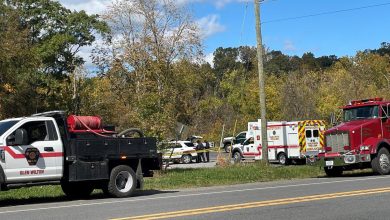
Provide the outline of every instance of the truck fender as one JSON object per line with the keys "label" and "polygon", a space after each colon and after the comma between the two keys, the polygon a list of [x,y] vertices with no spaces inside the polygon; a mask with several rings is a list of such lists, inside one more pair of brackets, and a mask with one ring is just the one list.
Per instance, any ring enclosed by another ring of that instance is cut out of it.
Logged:
{"label": "truck fender", "polygon": [[[377,140],[376,143],[370,142],[367,142],[367,145],[375,146],[376,147],[372,147],[370,151],[370,154],[376,154],[378,151],[380,147],[385,146],[389,151],[390,149],[390,143],[385,139],[379,139],[381,140]],[[364,144],[365,146],[366,144],[366,140]],[[370,143],[374,143],[372,144]]]}
{"label": "truck fender", "polygon": [[233,157],[235,152],[240,152],[241,155],[243,155],[243,153],[241,149],[242,148],[233,148],[232,151],[231,156]]}

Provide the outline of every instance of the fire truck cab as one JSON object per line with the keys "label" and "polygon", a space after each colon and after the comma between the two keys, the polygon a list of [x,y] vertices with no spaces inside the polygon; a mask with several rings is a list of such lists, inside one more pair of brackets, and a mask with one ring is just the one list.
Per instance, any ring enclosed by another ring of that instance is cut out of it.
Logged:
{"label": "fire truck cab", "polygon": [[325,139],[326,141],[324,150],[318,156],[318,161],[328,176],[340,176],[344,170],[371,168],[377,173],[382,174],[390,174],[390,120],[389,109],[390,101],[385,101],[381,98],[371,98],[373,99],[357,100],[352,101],[347,105],[340,108],[343,110],[343,123],[331,128],[325,132]]}

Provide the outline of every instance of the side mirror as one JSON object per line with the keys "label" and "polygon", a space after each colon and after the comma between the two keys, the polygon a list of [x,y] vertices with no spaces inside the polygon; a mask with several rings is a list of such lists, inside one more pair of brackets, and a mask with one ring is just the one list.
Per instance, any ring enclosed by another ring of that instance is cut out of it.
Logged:
{"label": "side mirror", "polygon": [[15,132],[15,138],[14,145],[27,145],[29,141],[28,139],[28,135],[26,130],[24,129],[17,129]]}
{"label": "side mirror", "polygon": [[9,135],[6,139],[6,143],[8,146],[12,146],[15,145],[15,136],[16,135],[13,134]]}
{"label": "side mirror", "polygon": [[336,123],[336,119],[335,114],[333,111],[330,115],[330,123],[333,127]]}

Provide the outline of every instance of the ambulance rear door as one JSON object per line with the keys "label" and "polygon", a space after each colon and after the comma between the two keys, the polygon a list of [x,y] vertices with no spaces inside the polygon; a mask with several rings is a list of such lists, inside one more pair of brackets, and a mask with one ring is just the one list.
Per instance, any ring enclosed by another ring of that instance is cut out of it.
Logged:
{"label": "ambulance rear door", "polygon": [[310,122],[306,124],[305,129],[305,134],[306,150],[305,155],[311,157],[309,156],[313,156],[318,155],[319,150],[322,148],[321,145],[320,138],[322,134],[321,133],[321,127],[319,123],[315,122]]}

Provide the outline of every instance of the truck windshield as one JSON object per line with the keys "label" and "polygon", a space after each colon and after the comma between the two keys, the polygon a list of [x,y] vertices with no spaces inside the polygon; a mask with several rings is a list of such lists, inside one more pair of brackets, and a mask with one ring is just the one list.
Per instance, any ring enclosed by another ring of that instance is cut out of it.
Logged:
{"label": "truck windshield", "polygon": [[345,122],[355,120],[366,119],[373,118],[377,118],[379,115],[379,107],[377,106],[366,106],[362,107],[358,107],[356,108],[346,109],[344,111],[344,120]]}
{"label": "truck windshield", "polygon": [[18,122],[20,121],[18,120],[12,120],[8,121],[0,121],[0,136],[4,134],[4,132],[5,132],[14,125]]}

